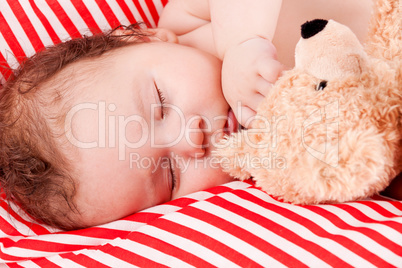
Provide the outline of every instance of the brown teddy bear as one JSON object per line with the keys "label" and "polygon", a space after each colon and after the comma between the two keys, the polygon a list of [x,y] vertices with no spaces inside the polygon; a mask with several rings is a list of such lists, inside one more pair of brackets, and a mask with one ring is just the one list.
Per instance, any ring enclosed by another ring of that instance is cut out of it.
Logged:
{"label": "brown teddy bear", "polygon": [[224,139],[216,153],[224,170],[239,179],[253,178],[259,187],[282,200],[298,204],[313,204],[325,202],[341,202],[364,198],[383,190],[402,169],[402,59],[402,32],[400,27],[402,22],[399,1],[381,0],[376,2],[369,38],[364,48],[359,42],[357,38],[349,28],[332,20],[313,20],[302,25],[301,38],[296,47],[295,60],[295,68],[285,72],[275,85],[270,94],[258,108],[257,115],[248,130],[243,130]]}

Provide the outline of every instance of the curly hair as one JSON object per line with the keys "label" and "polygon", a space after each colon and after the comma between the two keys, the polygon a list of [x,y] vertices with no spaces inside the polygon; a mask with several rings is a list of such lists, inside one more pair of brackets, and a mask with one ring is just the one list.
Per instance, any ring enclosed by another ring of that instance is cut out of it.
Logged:
{"label": "curly hair", "polygon": [[[76,185],[73,176],[74,172],[69,162],[69,158],[61,152],[60,135],[52,122],[53,117],[49,114],[50,106],[55,107],[61,105],[64,95],[69,90],[69,86],[57,91],[57,84],[65,83],[56,75],[67,66],[78,61],[97,58],[112,50],[134,44],[149,41],[149,34],[142,31],[139,24],[126,27],[121,26],[109,32],[70,40],[45,49],[31,57],[24,60],[0,91],[0,185],[8,202],[15,202],[27,213],[39,222],[62,229],[69,230],[85,227],[75,217],[79,212],[73,200],[76,192]],[[55,80],[56,86],[52,86],[49,93],[49,87],[42,86],[46,83]],[[65,120],[65,113],[56,116]],[[119,35],[115,32],[119,30],[123,30]],[[61,114],[64,109],[58,110]]]}

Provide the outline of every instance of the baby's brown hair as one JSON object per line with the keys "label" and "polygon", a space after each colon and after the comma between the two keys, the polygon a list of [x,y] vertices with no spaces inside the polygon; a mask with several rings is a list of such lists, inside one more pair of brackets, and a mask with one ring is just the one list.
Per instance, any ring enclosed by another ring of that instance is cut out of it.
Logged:
{"label": "baby's brown hair", "polygon": [[67,230],[82,228],[87,226],[82,226],[75,216],[78,212],[73,200],[77,186],[73,177],[74,172],[70,165],[68,156],[62,153],[60,141],[62,134],[59,129],[55,129],[54,120],[59,122],[65,120],[65,107],[59,107],[60,114],[55,116],[48,112],[54,108],[66,103],[63,99],[69,88],[60,87],[56,84],[65,84],[69,77],[57,78],[51,88],[52,92],[45,92],[42,85],[53,80],[56,75],[67,66],[79,61],[97,58],[109,51],[137,43],[148,41],[147,35],[137,24],[113,30],[105,33],[70,40],[48,48],[23,61],[20,66],[13,74],[0,91],[0,186],[5,195],[8,202],[15,202],[27,213],[40,222],[55,227]]}

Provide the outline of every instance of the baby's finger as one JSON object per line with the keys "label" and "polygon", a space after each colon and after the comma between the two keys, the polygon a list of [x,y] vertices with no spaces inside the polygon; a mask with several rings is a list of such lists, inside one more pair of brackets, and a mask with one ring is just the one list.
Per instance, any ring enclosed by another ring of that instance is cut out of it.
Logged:
{"label": "baby's finger", "polygon": [[262,95],[265,96],[267,96],[270,91],[272,90],[273,84],[269,82],[263,78],[261,77],[259,77],[256,82],[257,91]]}
{"label": "baby's finger", "polygon": [[273,83],[277,82],[276,81],[279,77],[284,69],[284,66],[279,62],[275,60],[271,59],[265,59],[267,60],[263,60],[259,61],[258,68],[258,72],[261,76],[263,78],[269,82]]}
{"label": "baby's finger", "polygon": [[245,106],[241,106],[238,110],[237,108],[237,115],[235,112],[236,117],[241,125],[246,128],[248,128],[250,124],[253,120],[256,114],[255,110],[254,110],[249,107]]}
{"label": "baby's finger", "polygon": [[243,107],[244,106],[250,107],[252,110],[256,111],[259,105],[265,98],[266,97],[259,93],[255,93],[250,96],[248,96],[247,102],[243,103]]}

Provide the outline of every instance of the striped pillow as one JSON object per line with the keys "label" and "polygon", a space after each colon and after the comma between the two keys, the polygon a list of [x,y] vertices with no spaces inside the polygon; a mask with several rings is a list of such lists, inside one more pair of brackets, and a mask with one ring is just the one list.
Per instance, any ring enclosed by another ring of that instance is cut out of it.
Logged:
{"label": "striped pillow", "polygon": [[0,203],[0,262],[5,262],[12,267],[131,267],[131,265],[141,267],[402,267],[402,202],[386,200],[380,196],[369,200],[334,205],[297,206],[277,201],[250,183],[235,181],[228,184],[201,191],[137,213],[120,220],[103,225],[81,230],[66,232],[60,232],[45,226],[31,223],[28,217],[17,210],[14,206],[9,210],[4,203]]}
{"label": "striped pillow", "polygon": [[21,60],[32,55],[46,46],[52,45],[84,34],[88,35],[111,29],[121,25],[127,25],[138,22],[143,22],[150,27],[155,27],[158,21],[160,13],[169,0],[88,0],[84,1],[80,0],[63,1],[53,0],[0,0],[0,63],[1,67],[0,78],[1,84],[9,78],[10,74],[9,68],[14,69],[18,67]]}

